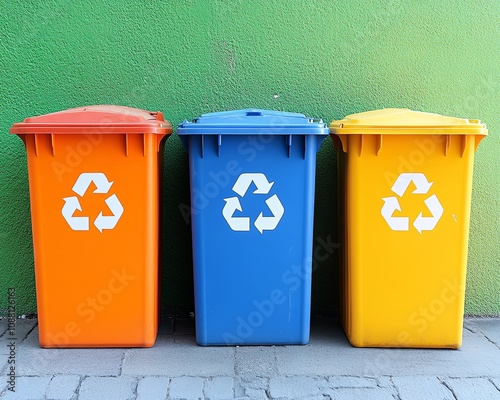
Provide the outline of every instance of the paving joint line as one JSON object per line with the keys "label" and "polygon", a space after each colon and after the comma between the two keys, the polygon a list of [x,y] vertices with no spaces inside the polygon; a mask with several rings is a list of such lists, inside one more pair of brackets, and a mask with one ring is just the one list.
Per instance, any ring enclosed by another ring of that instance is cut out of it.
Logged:
{"label": "paving joint line", "polygon": [[79,382],[76,388],[75,389],[76,399],[80,398],[79,397],[79,393],[81,388],[81,386],[84,380],[87,376],[83,376],[79,375]]}
{"label": "paving joint line", "polygon": [[484,337],[491,343],[499,350],[500,350],[500,346],[494,341],[487,336],[484,332],[480,331],[480,334]]}
{"label": "paving joint line", "polygon": [[6,385],[2,387],[0,385],[0,388],[2,388],[0,391],[0,397],[4,395],[7,391],[8,388],[8,384],[6,384]]}
{"label": "paving joint line", "polygon": [[278,370],[278,354],[276,350],[276,346],[273,346],[274,364],[273,368],[273,372],[275,375],[279,375]]}
{"label": "paving joint line", "polygon": [[454,392],[451,388],[446,382],[446,379],[449,379],[449,377],[442,378],[438,377],[436,378],[439,380],[440,384],[444,386],[447,390],[451,392],[452,395],[456,400],[457,398]]}
{"label": "paving joint line", "polygon": [[[389,388],[392,396],[397,400],[401,400],[401,394],[400,394],[397,386],[394,382],[393,380],[394,376],[390,375],[389,376],[389,381],[391,385]],[[378,385],[377,386],[378,388]],[[394,395],[395,393],[395,396]]]}
{"label": "paving joint line", "polygon": [[172,378],[170,377],[168,377],[168,381],[166,393],[166,399],[171,399],[170,392],[171,388]]}
{"label": "paving joint line", "polygon": [[52,375],[51,379],[50,380],[47,385],[46,389],[44,393],[44,398],[47,398],[48,397],[47,394],[51,383],[56,375]]}
{"label": "paving joint line", "polygon": [[34,324],[32,328],[28,331],[24,338],[20,340],[19,344],[22,344],[30,335],[38,326],[38,322]]}
{"label": "paving joint line", "polygon": [[122,376],[123,369],[123,365],[126,355],[129,350],[127,348],[125,351],[124,349],[122,356],[120,360],[119,371],[117,376]]}
{"label": "paving joint line", "polygon": [[500,386],[497,386],[493,380],[493,377],[487,377],[487,379],[499,392],[500,390]]}
{"label": "paving joint line", "polygon": [[474,334],[475,334],[478,332],[474,330],[469,327],[464,325],[463,328],[468,331]]}
{"label": "paving joint line", "polygon": [[455,400],[458,400],[457,396],[453,389],[452,388],[446,381],[442,381],[442,384],[450,391],[452,395]]}
{"label": "paving joint line", "polygon": [[133,395],[136,400],[138,396],[138,388],[139,382],[139,378],[134,378],[133,376],[133,378],[135,381],[135,383],[133,387]]}

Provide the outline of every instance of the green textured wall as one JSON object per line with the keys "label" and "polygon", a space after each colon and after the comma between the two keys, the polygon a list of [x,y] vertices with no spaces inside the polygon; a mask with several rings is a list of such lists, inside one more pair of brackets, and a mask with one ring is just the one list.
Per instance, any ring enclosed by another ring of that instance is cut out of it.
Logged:
{"label": "green textured wall", "polygon": [[[487,123],[491,135],[480,144],[475,161],[466,304],[466,314],[500,315],[500,222],[499,147],[500,115],[498,108],[500,93],[500,3],[496,0],[420,0],[267,1],[190,1],[130,1],[0,0],[0,310],[6,307],[7,287],[17,287],[19,314],[36,312],[26,158],[21,140],[7,133],[11,124],[27,117],[84,105],[109,103],[162,111],[173,125],[207,112],[252,107],[300,112],[329,121],[356,112],[387,107],[403,107],[461,117],[478,118]],[[165,313],[184,313],[193,310],[191,234],[178,205],[189,203],[187,157],[176,134],[166,142],[162,305]],[[315,247],[323,241],[335,240],[336,210],[335,189],[336,161],[330,138],[326,139],[319,152],[316,199]],[[336,289],[337,253],[318,263],[313,282],[313,314],[333,314],[337,310]]]}

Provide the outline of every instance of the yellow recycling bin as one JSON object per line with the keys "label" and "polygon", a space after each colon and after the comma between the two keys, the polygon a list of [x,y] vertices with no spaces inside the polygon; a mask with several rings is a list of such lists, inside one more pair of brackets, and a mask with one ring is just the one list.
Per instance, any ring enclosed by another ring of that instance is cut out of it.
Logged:
{"label": "yellow recycling bin", "polygon": [[341,323],[351,344],[358,347],[393,347],[456,348],[461,347],[473,163],[474,153],[481,139],[487,135],[487,129],[480,121],[455,118],[403,109],[383,109],[350,115],[329,125],[339,158],[339,187],[343,244],[341,268]]}

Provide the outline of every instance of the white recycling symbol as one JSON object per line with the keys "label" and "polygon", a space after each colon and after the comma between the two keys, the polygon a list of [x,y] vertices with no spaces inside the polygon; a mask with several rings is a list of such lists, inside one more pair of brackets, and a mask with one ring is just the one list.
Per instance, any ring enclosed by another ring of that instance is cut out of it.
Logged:
{"label": "white recycling symbol", "polygon": [[[95,173],[81,173],[71,190],[82,198],[93,181],[96,187],[93,193],[102,193],[106,195],[114,182],[109,182],[104,173],[97,172]],[[83,216],[75,217],[73,215],[76,210],[83,211],[77,196],[72,196],[63,198],[65,202],[61,211],[62,215],[72,229],[76,231],[89,231],[89,217]],[[94,221],[95,227],[102,233],[104,229],[110,230],[114,228],[123,214],[124,209],[117,196],[113,194],[104,201],[114,215],[108,216],[104,216],[101,211]]]}
{"label": "white recycling symbol", "polygon": [[[416,188],[412,193],[417,194],[427,194],[433,182],[429,182],[423,173],[401,173],[396,180],[391,189],[396,194],[400,197],[402,197],[413,180]],[[433,194],[423,201],[433,216],[428,217],[424,217],[421,211],[413,223],[414,226],[421,235],[423,230],[430,231],[434,229],[443,214],[443,208],[436,195]],[[381,210],[381,214],[388,224],[391,229],[395,231],[409,231],[409,217],[394,217],[393,214],[395,210],[402,211],[397,196],[381,198],[384,202]]]}
{"label": "white recycling symbol", "polygon": [[[256,189],[253,194],[268,194],[273,186],[274,182],[269,182],[266,176],[262,173],[242,173],[238,178],[232,189],[239,196],[244,197],[252,182],[256,185]],[[254,222],[254,225],[262,235],[265,230],[275,230],[284,214],[284,208],[276,193],[268,198],[265,202],[269,208],[273,215],[268,217],[263,216],[262,211]],[[236,196],[223,199],[226,203],[222,211],[223,216],[233,231],[250,231],[250,217],[235,217],[234,214],[237,211],[243,211],[239,198]]]}

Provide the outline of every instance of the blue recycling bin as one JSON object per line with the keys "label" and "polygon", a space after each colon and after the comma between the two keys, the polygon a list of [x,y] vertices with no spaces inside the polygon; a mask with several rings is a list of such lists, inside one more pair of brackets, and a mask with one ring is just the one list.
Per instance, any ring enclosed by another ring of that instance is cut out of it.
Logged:
{"label": "blue recycling bin", "polygon": [[254,109],[248,109],[205,114],[191,122],[185,121],[178,126],[177,132],[189,154],[194,275],[196,338],[199,345],[246,345],[307,344],[309,340],[311,295],[313,223],[315,184],[316,154],[322,141],[329,133],[327,126],[320,120],[314,120],[301,114]]}

